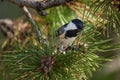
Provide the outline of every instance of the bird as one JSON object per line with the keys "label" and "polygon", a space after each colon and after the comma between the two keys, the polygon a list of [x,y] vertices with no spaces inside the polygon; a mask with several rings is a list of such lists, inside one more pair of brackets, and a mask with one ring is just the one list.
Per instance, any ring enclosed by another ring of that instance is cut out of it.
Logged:
{"label": "bird", "polygon": [[65,51],[68,47],[72,45],[72,44],[76,38],[78,34],[79,33],[83,30],[84,26],[82,21],[79,19],[74,19],[72,20],[67,23],[63,25],[59,28],[56,30],[57,44],[57,49],[61,51]]}

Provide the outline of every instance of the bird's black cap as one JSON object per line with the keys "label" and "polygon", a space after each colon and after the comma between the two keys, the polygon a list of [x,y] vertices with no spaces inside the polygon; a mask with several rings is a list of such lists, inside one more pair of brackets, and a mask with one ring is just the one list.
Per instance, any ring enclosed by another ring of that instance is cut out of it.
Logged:
{"label": "bird's black cap", "polygon": [[81,20],[77,19],[73,19],[72,22],[73,23],[75,24],[78,29],[82,30],[84,26],[83,27],[83,22]]}

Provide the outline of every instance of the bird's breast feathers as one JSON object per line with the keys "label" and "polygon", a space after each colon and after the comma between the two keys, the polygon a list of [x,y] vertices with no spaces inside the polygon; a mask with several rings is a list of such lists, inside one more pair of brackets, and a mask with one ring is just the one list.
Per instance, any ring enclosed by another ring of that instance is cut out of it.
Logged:
{"label": "bird's breast feathers", "polygon": [[69,45],[70,46],[72,44],[76,37],[71,37],[73,38],[66,38],[68,39],[62,38],[64,39],[58,39],[58,45],[61,46],[61,45],[68,46]]}

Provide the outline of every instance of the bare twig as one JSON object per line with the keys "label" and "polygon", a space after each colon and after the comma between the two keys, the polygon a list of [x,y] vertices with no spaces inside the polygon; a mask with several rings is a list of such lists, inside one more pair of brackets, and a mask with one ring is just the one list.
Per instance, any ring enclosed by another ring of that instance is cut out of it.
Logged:
{"label": "bare twig", "polygon": [[24,9],[25,14],[33,25],[34,30],[35,29],[37,37],[40,43],[40,41],[41,34],[40,30],[39,30],[37,25],[33,19],[28,9],[26,8],[28,7],[23,6],[23,11]]}

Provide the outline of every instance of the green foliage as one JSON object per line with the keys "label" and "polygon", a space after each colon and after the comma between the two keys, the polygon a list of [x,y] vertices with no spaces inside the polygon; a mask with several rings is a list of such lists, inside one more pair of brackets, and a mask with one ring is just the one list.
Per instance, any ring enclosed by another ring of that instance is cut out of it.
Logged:
{"label": "green foliage", "polygon": [[103,32],[104,30],[107,35],[108,36],[112,34],[110,33],[117,33],[115,34],[119,35],[120,29],[119,30],[120,20],[120,14],[118,10],[118,9],[120,9],[115,6],[117,2],[118,3],[120,2],[116,0],[117,1],[112,0],[114,1],[110,0],[97,0],[95,1],[94,1],[90,7],[90,9],[88,13],[88,15],[90,18],[89,14],[92,14],[91,18],[92,16],[93,18],[93,16],[97,18],[95,18],[97,22],[96,25],[99,27],[103,28]]}
{"label": "green foliage", "polygon": [[[74,50],[69,50],[64,54],[59,54],[59,52],[53,55],[53,53],[55,49],[56,39],[55,34],[55,30],[60,26],[64,24],[74,18],[77,18],[78,15],[67,6],[61,6],[53,8],[52,8],[48,10],[47,9],[48,15],[44,17],[38,16],[42,20],[44,24],[48,24],[47,25],[41,25],[41,24],[37,22],[41,31],[42,31],[42,38],[46,39],[40,43],[37,43],[37,45],[34,45],[30,40],[27,45],[23,47],[16,41],[12,46],[10,50],[11,51],[3,51],[4,56],[3,54],[0,58],[2,67],[2,73],[0,73],[0,79],[4,80],[8,80],[8,79],[12,80],[16,79],[17,80],[88,80],[92,75],[93,71],[97,71],[95,70],[102,66],[102,62],[110,60],[97,55],[99,53],[106,53],[120,48],[120,47],[119,43],[113,44],[111,44],[114,39],[103,36],[102,31],[104,31],[104,28],[114,27],[109,25],[114,25],[116,30],[118,30],[118,25],[119,17],[118,13],[115,11],[110,11],[112,10],[111,3],[107,4],[110,0],[106,0],[101,2],[101,0],[96,0],[96,2],[94,2],[92,6],[87,2],[92,2],[91,0],[87,0],[85,1],[77,0],[85,4],[90,7],[90,13],[88,10],[87,12],[79,6],[79,13],[83,12],[84,13],[82,17],[78,17],[83,20],[85,27],[82,33],[78,36],[76,40],[72,46],[79,46],[78,49]],[[41,61],[44,57],[51,58],[49,57],[54,56],[54,58],[52,68],[49,73],[45,73],[44,69],[38,70],[37,69],[42,65]],[[93,14],[98,13],[104,15],[103,17],[97,16]],[[109,8],[105,8],[108,7],[104,5],[109,5]],[[112,13],[116,14],[118,15],[113,15]],[[112,17],[112,19],[108,19]],[[33,34],[35,33],[31,33],[29,34]],[[91,16],[92,14],[92,17],[88,17]],[[47,31],[44,30],[48,29],[47,30]],[[71,5],[72,6],[75,4]],[[108,12],[113,12],[111,13]]]}
{"label": "green foliage", "polygon": [[[57,79],[62,80],[69,79],[67,80],[82,79],[87,79],[92,76],[92,71],[94,71],[102,64],[99,64],[103,61],[105,61],[105,59],[101,58],[95,54],[93,54],[97,52],[96,46],[97,47],[101,44],[104,42],[99,42],[99,44],[93,47],[90,46],[90,49],[84,53],[83,51],[85,47],[83,46],[81,46],[80,50],[74,51],[71,50],[69,51],[65,54],[56,54],[55,57],[55,61],[53,65],[53,67],[51,71],[47,76],[49,80],[55,80]],[[39,71],[37,71],[37,68],[39,68],[41,64],[40,63],[41,59],[46,56],[49,57],[50,57],[50,55],[53,51],[50,46],[47,46],[44,44],[43,48],[41,48],[38,46],[34,46],[27,49],[20,50],[14,51],[16,52],[12,51],[12,53],[7,54],[2,56],[2,61],[5,61],[1,64],[5,66],[2,66],[5,73],[8,73],[5,75],[3,75],[4,79],[6,78],[7,80],[6,76],[9,76],[9,79],[27,80],[29,79],[30,80],[34,79],[37,80],[46,80],[46,78],[45,74],[43,70]],[[47,56],[46,54],[47,52]]]}

